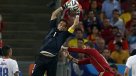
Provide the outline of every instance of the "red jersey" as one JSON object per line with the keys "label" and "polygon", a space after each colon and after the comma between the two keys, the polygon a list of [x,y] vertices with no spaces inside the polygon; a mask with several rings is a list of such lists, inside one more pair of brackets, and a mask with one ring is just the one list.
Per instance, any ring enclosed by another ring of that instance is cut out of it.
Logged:
{"label": "red jersey", "polygon": [[[115,40],[111,40],[108,44],[108,48],[111,52],[115,51]],[[129,47],[128,41],[126,40],[121,40],[122,44],[122,49],[128,51]]]}
{"label": "red jersey", "polygon": [[78,64],[91,64],[96,68],[99,73],[104,72],[103,76],[114,76],[114,72],[113,74],[111,67],[110,69],[110,66],[106,60],[97,50],[89,48],[90,49],[86,49],[74,48],[69,48],[68,51],[71,52],[83,53],[88,55],[89,57],[79,61]]}

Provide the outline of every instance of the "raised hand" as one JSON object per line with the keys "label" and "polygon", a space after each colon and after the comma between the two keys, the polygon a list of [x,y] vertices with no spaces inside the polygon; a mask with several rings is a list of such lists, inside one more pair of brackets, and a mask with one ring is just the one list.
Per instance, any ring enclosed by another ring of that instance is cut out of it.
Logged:
{"label": "raised hand", "polygon": [[78,64],[78,62],[79,60],[75,58],[73,58],[72,61],[73,62],[77,64]]}

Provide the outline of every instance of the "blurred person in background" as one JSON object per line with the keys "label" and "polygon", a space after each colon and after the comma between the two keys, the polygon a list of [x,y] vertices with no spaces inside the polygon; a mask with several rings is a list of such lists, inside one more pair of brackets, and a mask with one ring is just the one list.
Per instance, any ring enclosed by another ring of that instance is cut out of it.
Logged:
{"label": "blurred person in background", "polygon": [[12,55],[12,48],[11,47],[6,45],[7,46],[3,46],[2,49],[2,54],[3,52],[2,56],[3,55],[1,59],[0,57],[0,75],[3,76],[19,76],[19,68],[16,60],[11,59]]}
{"label": "blurred person in background", "polygon": [[96,39],[96,43],[94,45],[95,49],[97,49],[97,50],[101,55],[104,50],[105,50],[106,46],[105,41],[103,38],[100,37]]}
{"label": "blurred person in background", "polygon": [[112,36],[114,36],[112,32],[112,27],[110,23],[110,20],[108,18],[104,18],[103,23],[103,25],[101,31],[101,35],[104,40],[105,40],[105,44],[107,45],[110,40],[114,39],[114,37]]}
{"label": "blurred person in background", "polygon": [[102,53],[102,54],[105,58],[109,64],[116,63],[111,57],[111,53],[108,49],[104,49]]}
{"label": "blurred person in background", "polygon": [[104,0],[104,2],[102,4],[102,12],[104,12],[108,19],[110,19],[114,16],[112,16],[112,12],[114,9],[118,9],[121,14],[121,9],[119,1],[115,0]]}
{"label": "blurred person in background", "polygon": [[136,24],[134,24],[133,26],[132,24],[131,31],[131,32],[129,36],[128,37],[128,41],[130,49],[129,49],[131,54],[132,50],[136,49]]}
{"label": "blurred person in background", "polygon": [[[85,66],[83,65],[79,65],[75,63],[71,63],[71,68],[72,72],[71,76],[83,76],[85,72],[84,71]],[[78,42],[77,46],[78,44],[77,48],[81,48],[81,49],[85,47],[84,42],[84,40],[82,39],[78,39],[77,44]],[[81,53],[77,53],[77,59],[79,59],[80,60],[85,58],[85,54]]]}
{"label": "blurred person in background", "polygon": [[112,17],[110,22],[112,26],[117,26],[122,33],[124,37],[125,30],[125,26],[123,21],[120,17],[119,18],[120,14],[118,9],[114,9],[112,13],[113,17]]}
{"label": "blurred person in background", "polygon": [[[124,5],[123,9],[124,8],[122,13],[121,13],[120,17],[123,21],[126,27],[126,23],[131,20],[131,11],[129,5],[130,7],[129,2],[130,0],[125,1],[128,3],[122,5]],[[127,7],[127,5],[128,5],[128,6]],[[126,6],[126,7],[125,8],[125,6]]]}
{"label": "blurred person in background", "polygon": [[91,4],[90,9],[91,10],[96,14],[97,17],[99,15],[101,10],[98,6],[98,1],[96,0],[91,0]]}
{"label": "blurred person in background", "polygon": [[129,76],[130,70],[132,70],[132,76],[136,76],[136,49],[134,49],[131,54],[131,56],[127,59],[126,66],[124,73],[124,76]]}
{"label": "blurred person in background", "polygon": [[100,27],[96,25],[92,25],[92,27],[90,29],[90,33],[87,37],[87,39],[93,42],[94,43],[96,43],[97,38],[101,37],[101,33],[100,35],[101,31],[100,33]]}
{"label": "blurred person in background", "polygon": [[136,25],[136,10],[135,10],[131,12],[131,20],[126,23],[126,37],[128,37],[131,33],[131,28],[135,23]]}
{"label": "blurred person in background", "polygon": [[99,21],[101,20],[97,18],[99,17],[97,17],[95,12],[91,10],[87,13],[87,18],[84,20],[83,21],[84,28],[86,33],[87,33],[87,35],[91,33],[92,30],[90,29],[94,26],[92,25],[95,25],[100,28],[101,28],[102,24],[103,23]]}
{"label": "blurred person in background", "polygon": [[117,42],[115,45],[115,49],[111,54],[111,58],[118,64],[125,64],[125,61],[126,63],[128,56],[129,58],[129,52],[128,51],[124,51],[122,48],[122,43],[121,42]]}
{"label": "blurred person in background", "polygon": [[124,76],[122,75],[118,72],[118,66],[115,64],[111,64],[110,66],[114,72],[116,74],[113,76]]}
{"label": "blurred person in background", "polygon": [[115,37],[112,41],[111,39],[110,42],[108,44],[108,48],[111,52],[115,51],[115,47],[116,43],[120,42],[122,44],[122,48],[124,51],[128,51],[129,49],[129,47],[128,40],[123,37],[121,32],[117,32],[115,35]]}
{"label": "blurred person in background", "polygon": [[118,27],[117,26],[113,26],[112,29],[113,39],[114,39],[117,33],[120,32]]}
{"label": "blurred person in background", "polygon": [[74,33],[74,36],[68,40],[68,46],[71,47],[78,47],[78,40],[84,39],[82,40],[85,42],[89,41],[84,37],[84,32],[79,28],[77,28]]}

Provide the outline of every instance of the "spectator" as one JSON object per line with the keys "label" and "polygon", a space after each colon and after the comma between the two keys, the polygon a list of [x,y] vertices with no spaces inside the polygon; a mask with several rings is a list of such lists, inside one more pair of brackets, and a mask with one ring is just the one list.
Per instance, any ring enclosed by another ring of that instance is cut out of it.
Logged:
{"label": "spectator", "polygon": [[117,42],[115,45],[115,52],[114,50],[111,54],[111,58],[115,60],[117,64],[124,64],[129,56],[129,52],[128,51],[124,51],[122,48],[122,43],[121,42]]}
{"label": "spectator", "polygon": [[136,64],[135,64],[136,62],[135,58],[136,60],[136,48],[134,51],[133,49],[132,55],[127,59],[126,66],[124,73],[124,76],[129,76],[129,73],[132,68],[132,76],[136,76]]}
{"label": "spectator", "polygon": [[95,11],[90,10],[92,11],[89,11],[89,12],[86,19],[83,21],[84,27],[86,31],[87,34],[90,34],[91,33],[91,29],[93,26],[94,25],[95,25],[100,28],[101,28],[102,24],[94,12]]}
{"label": "spectator", "polygon": [[95,48],[96,50],[97,48],[98,52],[102,54],[102,53],[105,49],[106,48],[105,41],[103,38],[100,37],[96,39]]}
{"label": "spectator", "polygon": [[[130,0],[128,0],[126,1],[128,3],[124,4],[124,6],[127,6],[126,8],[124,7],[123,11],[124,10],[120,16],[121,19],[121,18],[126,26],[126,23],[131,20],[131,11],[129,7],[131,4],[129,2]],[[127,5],[128,5],[128,6]]]}
{"label": "spectator", "polygon": [[75,36],[73,38],[69,39],[68,44],[69,47],[78,47],[78,41],[79,39],[83,39],[84,43],[85,42],[89,41],[87,39],[83,37],[83,31],[80,29],[76,29],[75,32]]}
{"label": "spectator", "polygon": [[108,49],[104,49],[102,53],[102,54],[105,58],[109,64],[116,63],[111,57],[111,54],[109,50]]}
{"label": "spectator", "polygon": [[120,12],[121,14],[121,10],[120,3],[116,0],[105,0],[102,5],[102,12],[104,12],[107,17],[107,18],[111,19],[112,17],[112,12],[114,9],[118,9]]}
{"label": "spectator", "polygon": [[131,11],[135,11],[136,9],[136,1],[135,0],[131,0],[130,2],[131,4],[130,5],[130,9]]}
{"label": "spectator", "polygon": [[129,2],[133,0],[117,0],[120,2],[122,11],[123,12],[130,9],[131,8],[129,8],[131,4],[131,3]]}
{"label": "spectator", "polygon": [[91,6],[90,10],[92,10],[96,15],[97,17],[99,15],[101,10],[98,6],[98,4],[97,0],[91,0]]}
{"label": "spectator", "polygon": [[81,4],[82,7],[84,12],[88,11],[90,6],[90,2],[91,4],[90,0],[76,0],[80,3],[78,4]]}
{"label": "spectator", "polygon": [[118,27],[117,26],[113,26],[112,29],[113,38],[110,40],[114,39],[117,33],[120,32]]}
{"label": "spectator", "polygon": [[122,44],[122,49],[126,51],[128,51],[129,47],[128,42],[125,38],[123,38],[121,33],[119,32],[117,32],[114,39],[109,42],[108,44],[108,48],[112,53],[115,49],[115,44],[119,42],[123,43]]}
{"label": "spectator", "polygon": [[0,60],[1,74],[0,72],[1,76],[19,76],[19,70],[17,62],[15,60],[11,59],[12,53],[12,48],[9,46],[3,46],[2,48],[3,56],[4,57],[0,58]]}
{"label": "spectator", "polygon": [[[85,66],[81,65],[77,65],[76,63],[72,63],[72,68],[73,72],[77,75],[70,75],[73,76],[83,76],[84,70],[81,68]],[[85,47],[84,42],[84,40],[82,39],[78,39],[77,44],[78,44],[77,48],[81,48],[81,49]],[[85,58],[85,54],[81,53],[77,53],[78,55],[77,59],[79,59],[80,60]]]}
{"label": "spectator", "polygon": [[118,68],[116,64],[111,64],[110,66],[114,72],[116,74],[113,76],[123,76],[118,72]]}
{"label": "spectator", "polygon": [[130,52],[131,54],[132,50],[136,49],[136,24],[134,24],[131,28],[131,32],[132,32],[128,37],[128,41],[130,49]]}
{"label": "spectator", "polygon": [[129,35],[131,30],[130,29],[132,25],[136,24],[136,10],[134,11],[132,11],[131,16],[132,14],[131,18],[132,16],[131,20],[126,23],[126,36]]}
{"label": "spectator", "polygon": [[109,20],[110,19],[104,18],[103,25],[101,32],[101,35],[104,40],[105,40],[106,44],[106,46],[108,42],[113,39],[113,35],[114,36],[112,32],[112,27]]}
{"label": "spectator", "polygon": [[89,40],[93,42],[94,43],[96,43],[96,39],[100,37],[101,37],[100,34],[100,28],[96,25],[92,25],[91,30],[90,28],[91,31],[87,38]]}
{"label": "spectator", "polygon": [[119,10],[115,9],[114,8],[112,15],[113,13],[113,17],[111,19],[111,25],[113,26],[117,26],[122,33],[124,34],[125,30],[125,26],[123,20],[120,18],[119,17],[120,13],[119,15]]}

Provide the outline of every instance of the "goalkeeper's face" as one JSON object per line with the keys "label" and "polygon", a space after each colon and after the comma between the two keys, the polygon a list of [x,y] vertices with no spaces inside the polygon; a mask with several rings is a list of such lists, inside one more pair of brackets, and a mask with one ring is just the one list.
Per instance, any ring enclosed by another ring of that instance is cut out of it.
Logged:
{"label": "goalkeeper's face", "polygon": [[57,28],[59,31],[67,31],[67,27],[68,29],[67,24],[65,21],[64,21],[60,21]]}

